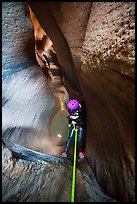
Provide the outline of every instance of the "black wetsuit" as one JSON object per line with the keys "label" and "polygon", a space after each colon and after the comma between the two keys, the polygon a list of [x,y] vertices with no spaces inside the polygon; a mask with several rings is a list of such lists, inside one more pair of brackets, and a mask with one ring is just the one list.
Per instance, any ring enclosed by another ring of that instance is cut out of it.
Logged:
{"label": "black wetsuit", "polygon": [[83,152],[83,146],[84,132],[85,126],[84,117],[83,113],[80,108],[77,111],[73,112],[69,112],[68,120],[69,122],[70,127],[69,136],[67,143],[66,142],[65,152],[68,153],[70,146],[70,145],[73,140],[75,135],[75,131],[74,127],[72,123],[72,121],[76,122],[75,127],[79,128],[78,129],[78,150],[79,152]]}

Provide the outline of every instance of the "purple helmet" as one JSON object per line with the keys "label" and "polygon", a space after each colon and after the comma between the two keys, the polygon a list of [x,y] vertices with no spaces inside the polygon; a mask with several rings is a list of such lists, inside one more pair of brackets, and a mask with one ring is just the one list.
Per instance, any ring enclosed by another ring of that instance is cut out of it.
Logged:
{"label": "purple helmet", "polygon": [[79,102],[77,100],[73,99],[69,101],[67,105],[67,109],[71,110],[71,111],[75,110],[79,108]]}

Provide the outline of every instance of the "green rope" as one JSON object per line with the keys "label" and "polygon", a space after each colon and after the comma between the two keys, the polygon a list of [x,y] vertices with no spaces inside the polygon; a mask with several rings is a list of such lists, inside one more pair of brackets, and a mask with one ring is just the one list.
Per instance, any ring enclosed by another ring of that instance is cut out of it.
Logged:
{"label": "green rope", "polygon": [[78,129],[75,129],[75,125],[74,124],[75,135],[75,139],[74,152],[74,156],[73,167],[72,182],[72,187],[71,198],[71,202],[74,202],[75,192],[75,188],[76,174],[76,154],[77,140],[77,133]]}

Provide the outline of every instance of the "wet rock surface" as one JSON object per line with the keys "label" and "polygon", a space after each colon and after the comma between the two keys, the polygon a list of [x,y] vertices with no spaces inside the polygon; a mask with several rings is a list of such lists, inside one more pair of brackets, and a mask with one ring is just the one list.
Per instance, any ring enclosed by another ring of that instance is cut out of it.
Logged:
{"label": "wet rock surface", "polygon": [[[61,162],[57,161],[57,158],[52,158],[52,163],[51,161],[47,162],[38,160],[32,161],[28,161],[20,159],[16,159],[13,155],[12,152],[3,145],[2,148],[3,152],[2,157],[3,164],[2,175],[2,187],[3,185],[2,192],[3,196],[2,201],[5,202],[45,202],[43,201],[50,202],[70,202],[71,196],[72,166],[70,162],[67,163],[64,161]],[[86,168],[84,166],[84,170],[77,169],[76,192],[76,196],[75,198],[77,202],[101,202],[99,201],[108,202],[116,202],[116,200],[109,197],[103,194],[96,181],[93,175],[86,172]],[[53,157],[49,155],[46,160],[48,161],[48,157]]]}
{"label": "wet rock surface", "polygon": [[[31,162],[19,159],[20,160],[13,159],[12,154],[8,149],[3,147],[3,169],[2,174],[3,188],[3,202],[35,202],[37,201],[42,202],[47,201],[52,202],[66,201],[66,202],[70,200],[71,184],[71,167],[70,167],[66,164],[51,164],[43,161]],[[63,176],[67,179],[62,182],[62,177]]]}

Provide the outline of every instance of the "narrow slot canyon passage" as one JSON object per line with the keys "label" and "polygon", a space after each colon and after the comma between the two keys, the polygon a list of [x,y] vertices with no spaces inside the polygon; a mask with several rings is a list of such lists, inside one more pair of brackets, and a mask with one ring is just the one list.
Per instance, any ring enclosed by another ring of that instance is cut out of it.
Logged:
{"label": "narrow slot canyon passage", "polygon": [[135,2],[129,2],[27,2],[2,2],[2,142],[2,202],[70,202],[73,162],[73,147],[72,145],[67,159],[61,157],[62,151],[63,153],[68,136],[68,124],[66,104],[70,99],[75,98],[80,101],[85,103],[86,111],[86,123],[85,146],[86,159],[77,162],[76,183],[76,191],[75,198],[76,202],[135,202]]}

